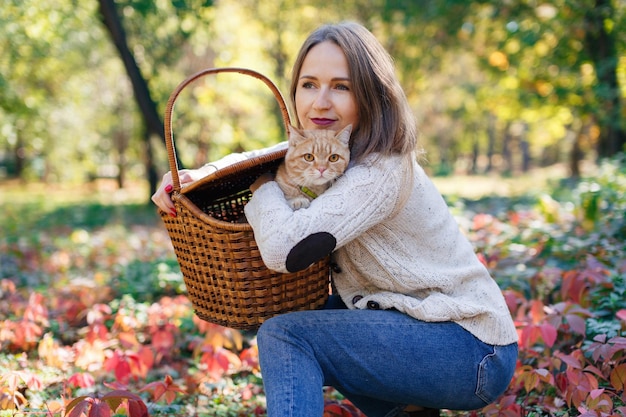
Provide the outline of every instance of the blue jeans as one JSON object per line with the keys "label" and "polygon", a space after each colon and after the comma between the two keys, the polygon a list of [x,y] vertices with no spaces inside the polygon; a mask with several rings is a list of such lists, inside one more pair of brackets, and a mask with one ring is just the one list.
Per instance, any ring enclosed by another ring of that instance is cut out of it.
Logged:
{"label": "blue jeans", "polygon": [[[260,327],[257,335],[261,368],[267,401],[268,417],[321,417],[323,413],[323,386],[333,386],[369,417],[394,417],[407,405],[458,410],[469,410],[481,408],[492,402],[505,391],[513,375],[517,357],[517,343],[506,346],[493,346],[483,343],[457,324],[450,322],[433,323],[420,321],[394,310],[349,310],[341,308],[289,313],[271,318]],[[336,298],[330,296],[335,308],[341,307]]]}

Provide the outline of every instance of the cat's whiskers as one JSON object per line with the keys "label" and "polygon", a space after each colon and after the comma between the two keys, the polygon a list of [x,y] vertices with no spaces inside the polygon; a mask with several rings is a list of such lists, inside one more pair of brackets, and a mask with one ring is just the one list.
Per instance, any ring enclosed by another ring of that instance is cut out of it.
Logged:
{"label": "cat's whiskers", "polygon": [[348,164],[350,154],[349,141],[352,126],[348,126],[339,132],[320,130],[302,131],[295,128],[290,129],[289,148],[284,163],[280,166],[276,174],[276,180],[283,191],[288,202],[294,210],[308,206],[310,201],[326,190],[338,176],[342,175]]}

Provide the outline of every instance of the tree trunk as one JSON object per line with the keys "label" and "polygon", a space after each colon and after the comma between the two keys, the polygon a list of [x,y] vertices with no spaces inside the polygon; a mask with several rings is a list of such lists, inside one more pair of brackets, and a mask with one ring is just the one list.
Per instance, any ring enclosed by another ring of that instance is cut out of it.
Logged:
{"label": "tree trunk", "polygon": [[570,156],[570,177],[576,179],[580,178],[581,174],[580,163],[583,157],[583,153],[581,147],[581,140],[582,132],[575,132],[574,135],[574,139]]}
{"label": "tree trunk", "polygon": [[486,173],[491,173],[494,167],[493,164],[493,159],[495,154],[496,134],[496,125],[495,127],[496,118],[493,113],[489,113],[488,117],[487,136],[488,134],[487,155],[487,166],[485,170]]}
{"label": "tree trunk", "polygon": [[24,172],[26,152],[25,151],[24,144],[22,136],[21,131],[17,131],[17,138],[13,153],[14,155],[15,170],[15,174],[16,178],[24,179],[22,177]]}
{"label": "tree trunk", "polygon": [[595,0],[595,7],[588,10],[585,16],[586,31],[585,42],[586,48],[592,60],[598,79],[597,85],[595,90],[600,107],[597,112],[597,119],[600,129],[600,134],[598,146],[598,153],[600,157],[610,157],[623,150],[626,143],[626,133],[621,124],[621,113],[620,90],[617,78],[618,56],[616,44],[616,33],[620,30],[615,27],[611,31],[605,24],[606,19],[615,19],[615,11],[611,0]]}
{"label": "tree trunk", "polygon": [[[164,144],[164,126],[151,95],[146,81],[143,77],[137,64],[128,46],[127,39],[120,17],[116,9],[114,0],[99,0],[99,9],[102,20],[110,35],[119,53],[131,82],[133,89],[135,98],[138,105],[148,132],[144,137],[147,152],[151,152],[150,138],[152,134],[158,135]],[[146,160],[146,171],[150,185],[150,195],[156,190],[156,181],[153,181],[152,175],[155,170],[153,158],[149,157]]]}
{"label": "tree trunk", "polygon": [[[472,147],[472,155],[471,162],[470,173],[474,175],[478,173],[478,161],[480,154],[480,150],[479,137],[478,133],[475,133],[473,137],[474,141]],[[474,130],[477,132],[477,129]]]}
{"label": "tree trunk", "polygon": [[115,148],[117,151],[117,166],[118,170],[116,179],[118,188],[120,189],[124,188],[125,184],[126,164],[125,156],[127,148],[128,141],[126,132],[122,129],[115,132]]}
{"label": "tree trunk", "polygon": [[530,169],[531,159],[529,142],[523,138],[521,139],[520,140],[520,148],[522,155],[521,154],[522,159],[521,168],[522,172],[527,173]]}
{"label": "tree trunk", "polygon": [[154,151],[152,145],[151,136],[147,130],[144,131],[145,157],[145,161],[146,173],[149,184],[150,195],[152,195],[156,189],[158,185],[160,178],[155,166],[154,155]]}
{"label": "tree trunk", "polygon": [[512,149],[511,150],[512,142],[512,136],[510,132],[511,127],[511,123],[507,121],[506,127],[503,134],[502,151],[503,167],[503,174],[509,175],[513,172]]}

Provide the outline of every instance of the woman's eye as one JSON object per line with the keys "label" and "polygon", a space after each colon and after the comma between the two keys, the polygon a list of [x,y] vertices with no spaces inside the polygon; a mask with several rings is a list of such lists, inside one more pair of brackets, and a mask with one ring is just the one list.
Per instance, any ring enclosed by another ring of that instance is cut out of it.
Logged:
{"label": "woman's eye", "polygon": [[329,156],[328,160],[331,162],[337,162],[339,160],[339,156],[337,154],[333,154]]}
{"label": "woman's eye", "polygon": [[344,91],[348,91],[350,90],[349,86],[342,84],[340,84],[336,86],[336,89]]}
{"label": "woman's eye", "polygon": [[308,89],[313,88],[314,88],[314,84],[311,82],[305,82],[302,84],[302,88]]}
{"label": "woman's eye", "polygon": [[310,162],[314,161],[315,158],[314,158],[313,154],[307,153],[306,155],[305,153],[303,157],[305,161]]}

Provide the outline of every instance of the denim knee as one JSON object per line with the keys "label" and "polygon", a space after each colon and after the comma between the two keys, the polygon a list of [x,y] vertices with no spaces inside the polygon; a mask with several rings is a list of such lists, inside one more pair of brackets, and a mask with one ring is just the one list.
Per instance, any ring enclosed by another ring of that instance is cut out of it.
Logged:
{"label": "denim knee", "polygon": [[283,333],[283,326],[277,318],[281,316],[275,316],[263,322],[257,331],[257,343],[262,344],[268,339],[275,338],[278,334]]}

